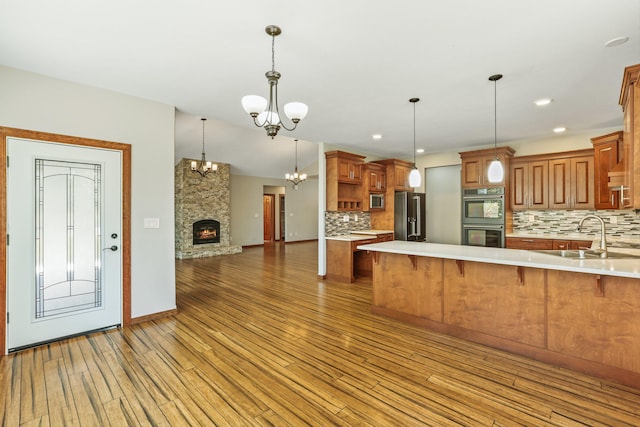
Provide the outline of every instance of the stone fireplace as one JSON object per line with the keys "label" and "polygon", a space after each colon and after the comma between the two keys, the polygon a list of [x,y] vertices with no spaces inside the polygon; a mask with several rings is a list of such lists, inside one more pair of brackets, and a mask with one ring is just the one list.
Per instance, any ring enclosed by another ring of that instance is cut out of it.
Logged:
{"label": "stone fireplace", "polygon": [[190,166],[191,159],[182,159],[175,168],[175,256],[179,259],[197,258],[238,253],[242,251],[241,246],[231,245],[230,214],[230,168],[228,164],[218,164],[218,171],[203,177],[199,174],[191,171]]}

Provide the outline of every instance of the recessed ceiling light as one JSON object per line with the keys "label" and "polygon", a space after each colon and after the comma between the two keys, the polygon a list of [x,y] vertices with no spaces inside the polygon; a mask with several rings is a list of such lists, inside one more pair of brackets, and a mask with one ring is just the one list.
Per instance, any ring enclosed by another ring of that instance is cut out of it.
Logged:
{"label": "recessed ceiling light", "polygon": [[417,150],[416,148],[416,153],[422,154],[422,152],[423,154],[425,150],[422,148],[418,148]]}
{"label": "recessed ceiling light", "polygon": [[550,104],[553,100],[550,98],[542,98],[535,101],[534,102],[536,106],[545,106]]}
{"label": "recessed ceiling light", "polygon": [[373,134],[372,137],[374,140],[378,140],[382,139],[382,135],[380,134]]}
{"label": "recessed ceiling light", "polygon": [[556,127],[552,130],[556,133],[561,133],[566,131],[566,128],[561,126],[557,127]]}
{"label": "recessed ceiling light", "polygon": [[606,48],[607,47],[613,47],[621,45],[627,42],[629,38],[625,36],[623,37],[618,37],[610,40],[605,43]]}

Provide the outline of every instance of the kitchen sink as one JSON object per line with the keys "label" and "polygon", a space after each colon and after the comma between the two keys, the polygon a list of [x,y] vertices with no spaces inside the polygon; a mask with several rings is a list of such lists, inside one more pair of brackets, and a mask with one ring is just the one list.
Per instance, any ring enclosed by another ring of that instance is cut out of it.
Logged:
{"label": "kitchen sink", "polygon": [[[536,250],[532,252],[534,252],[552,255],[561,257],[565,258],[582,259],[601,259],[599,251],[589,250]],[[621,252],[616,252],[608,251],[608,255],[606,259],[633,259],[640,258],[640,256]]]}

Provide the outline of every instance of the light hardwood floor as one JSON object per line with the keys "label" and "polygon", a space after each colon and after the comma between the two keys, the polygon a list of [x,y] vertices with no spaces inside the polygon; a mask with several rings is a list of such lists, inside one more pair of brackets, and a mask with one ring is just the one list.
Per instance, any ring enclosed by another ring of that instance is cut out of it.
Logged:
{"label": "light hardwood floor", "polygon": [[131,425],[220,425],[224,426],[267,425],[319,426],[336,425],[413,426],[423,425],[512,426],[640,425],[640,390],[632,389],[372,315],[370,279],[349,284],[318,280],[316,263],[317,243],[310,242],[245,249],[242,254],[176,262],[178,314],[167,318],[68,340],[1,358],[0,418],[2,426]]}

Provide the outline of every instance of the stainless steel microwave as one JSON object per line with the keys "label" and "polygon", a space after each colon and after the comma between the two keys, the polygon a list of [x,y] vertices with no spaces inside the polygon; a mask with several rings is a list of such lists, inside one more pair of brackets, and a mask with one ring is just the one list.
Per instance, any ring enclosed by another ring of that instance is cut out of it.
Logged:
{"label": "stainless steel microwave", "polygon": [[370,193],[370,209],[384,209],[384,194],[378,193]]}

